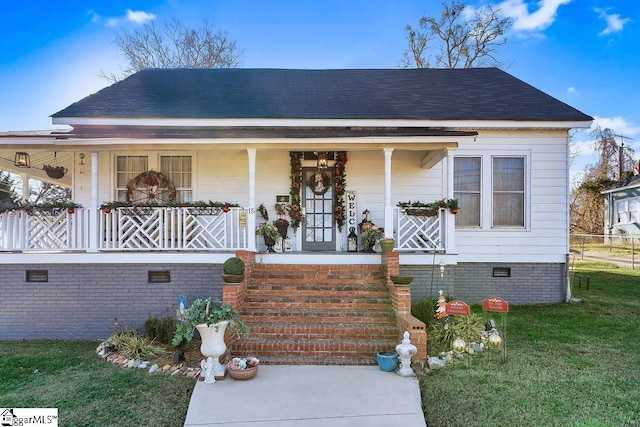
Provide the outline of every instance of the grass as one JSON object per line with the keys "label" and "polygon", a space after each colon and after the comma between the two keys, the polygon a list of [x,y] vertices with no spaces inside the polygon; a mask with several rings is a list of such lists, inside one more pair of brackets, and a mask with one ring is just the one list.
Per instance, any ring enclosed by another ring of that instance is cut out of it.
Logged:
{"label": "grass", "polygon": [[[573,295],[584,300],[582,304],[566,304],[511,306],[507,318],[507,362],[503,363],[498,351],[476,355],[470,363],[458,363],[456,367],[432,371],[420,377],[425,417],[429,426],[640,426],[640,289],[640,272],[619,268],[607,263],[576,263],[575,273],[590,278],[590,290],[573,288]],[[499,315],[496,320],[501,327]]]}
{"label": "grass", "polygon": [[0,342],[0,407],[43,407],[58,408],[60,426],[170,426],[183,425],[195,380],[181,377],[170,377],[166,375],[149,375],[146,370],[130,370],[115,366],[100,359],[95,353],[97,342],[28,341],[24,342]]}

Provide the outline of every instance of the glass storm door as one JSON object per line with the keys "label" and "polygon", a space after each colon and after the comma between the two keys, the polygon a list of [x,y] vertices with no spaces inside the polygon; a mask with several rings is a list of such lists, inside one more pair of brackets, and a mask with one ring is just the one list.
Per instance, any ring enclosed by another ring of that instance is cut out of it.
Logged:
{"label": "glass storm door", "polygon": [[[336,246],[335,243],[335,231],[333,219],[333,194],[334,174],[332,168],[322,169],[314,169],[303,169],[303,179],[302,206],[305,208],[306,218],[302,226],[303,239],[302,246],[302,250],[315,251],[334,251]],[[307,183],[314,182],[313,188]]]}

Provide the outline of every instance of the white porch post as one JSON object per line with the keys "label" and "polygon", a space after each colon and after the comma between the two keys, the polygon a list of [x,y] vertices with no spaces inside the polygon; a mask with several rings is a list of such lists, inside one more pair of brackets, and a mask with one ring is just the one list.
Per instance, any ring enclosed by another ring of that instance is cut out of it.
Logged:
{"label": "white porch post", "polygon": [[29,199],[30,193],[29,195],[30,190],[29,185],[29,177],[30,175],[25,173],[21,173],[20,176],[22,180],[22,188],[23,200],[28,201]]}
{"label": "white porch post", "polygon": [[255,228],[256,230],[256,154],[257,150],[254,148],[247,148],[249,177],[249,187],[248,192],[249,204],[247,212],[247,250],[257,252]]}
{"label": "white porch post", "polygon": [[98,159],[98,152],[91,152],[91,201],[89,209],[89,246],[86,252],[98,252],[98,239],[99,221],[98,198],[99,182]]}
{"label": "white porch post", "polygon": [[[450,253],[455,253],[455,215],[447,209],[446,211],[446,224],[444,240],[446,251]],[[444,165],[446,176],[446,198],[451,200],[454,196],[454,165],[453,150],[447,150],[447,157]]]}
{"label": "white porch post", "polygon": [[393,238],[393,208],[391,205],[391,161],[393,148],[384,148],[385,164],[384,162],[385,174],[385,193],[384,224],[384,238]]}

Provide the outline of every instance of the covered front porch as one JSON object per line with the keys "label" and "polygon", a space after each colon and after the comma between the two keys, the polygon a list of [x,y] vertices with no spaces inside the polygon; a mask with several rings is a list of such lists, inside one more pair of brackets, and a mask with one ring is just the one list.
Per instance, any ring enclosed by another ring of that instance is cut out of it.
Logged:
{"label": "covered front porch", "polygon": [[[262,134],[257,139],[241,134],[217,144],[170,139],[133,139],[125,146],[110,138],[98,139],[84,135],[38,137],[19,147],[24,152],[41,153],[46,150],[66,161],[67,173],[63,185],[70,183],[74,201],[80,205],[72,209],[65,208],[8,210],[0,213],[0,251],[26,254],[42,252],[107,253],[227,253],[239,250],[265,252],[264,238],[255,232],[262,224],[274,219],[261,217],[258,207],[263,204],[270,208],[285,194],[287,204],[298,203],[298,217],[290,210],[285,217],[290,223],[286,241],[276,246],[280,253],[363,252],[360,225],[365,211],[369,212],[371,222],[384,231],[382,237],[395,239],[394,250],[405,254],[426,253],[455,254],[455,216],[449,209],[441,208],[426,215],[417,214],[397,204],[413,200],[453,199],[453,154],[460,140],[474,137],[470,132],[421,136],[406,135],[370,136],[364,141],[361,135],[315,138],[307,136],[293,143],[287,138]],[[176,186],[179,199],[167,205],[156,199],[122,207],[112,205],[125,196],[121,176],[131,172],[119,169],[121,160],[143,158],[150,158],[142,170],[163,169],[165,159],[172,163],[176,158],[189,160],[189,185]],[[329,190],[322,196],[308,188],[308,178],[319,171],[330,181]],[[299,153],[300,174],[297,197],[293,175],[289,169],[292,153]],[[305,157],[309,153],[331,153],[323,170],[316,160]],[[338,171],[338,153],[349,154],[349,164]],[[357,234],[358,246],[348,245],[351,230]],[[211,200],[229,200],[229,206],[212,205]],[[18,171],[27,180],[32,169],[22,168]],[[209,199],[204,207],[193,201]],[[294,148],[314,151],[289,151]],[[324,246],[309,245],[320,241]]]}

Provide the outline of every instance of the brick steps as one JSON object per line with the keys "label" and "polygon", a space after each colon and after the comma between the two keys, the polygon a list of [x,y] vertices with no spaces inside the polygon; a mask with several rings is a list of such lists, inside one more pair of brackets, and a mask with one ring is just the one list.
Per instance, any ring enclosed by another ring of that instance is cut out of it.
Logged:
{"label": "brick steps", "polygon": [[251,329],[250,336],[233,344],[232,355],[256,355],[262,363],[281,364],[318,364],[363,365],[376,364],[375,353],[392,349],[399,341],[396,319],[391,307],[391,301],[382,267],[369,265],[263,265],[253,265],[250,281],[247,286],[240,314]]}
{"label": "brick steps", "polygon": [[351,341],[331,339],[325,340],[279,339],[259,338],[261,339],[244,340],[233,345],[233,354],[257,355],[261,363],[282,364],[325,364],[325,360],[333,360],[332,364],[355,365],[368,361],[375,362],[375,356],[377,352],[385,351],[395,348],[396,343],[388,340],[361,340]]}

